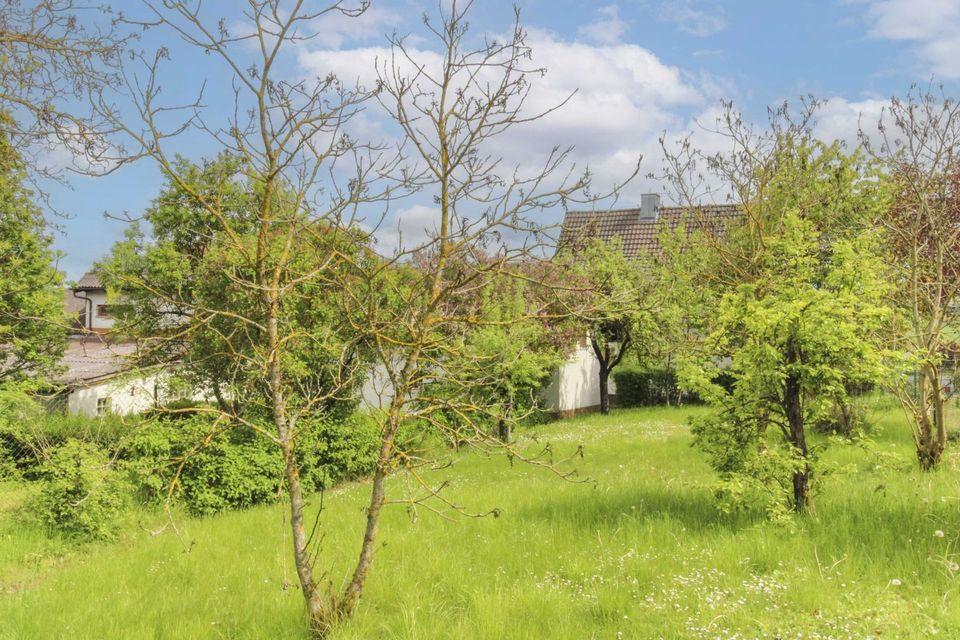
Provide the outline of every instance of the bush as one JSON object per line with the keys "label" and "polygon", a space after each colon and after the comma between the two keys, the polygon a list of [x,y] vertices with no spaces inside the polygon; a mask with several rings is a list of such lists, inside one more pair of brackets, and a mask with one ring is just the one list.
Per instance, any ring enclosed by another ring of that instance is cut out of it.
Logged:
{"label": "bush", "polygon": [[283,477],[283,461],[279,448],[258,433],[247,427],[233,427],[213,438],[209,445],[190,453],[190,446],[201,440],[197,439],[185,445],[186,461],[179,479],[180,496],[191,512],[198,515],[213,514],[233,508],[244,508],[273,501],[278,497]]}
{"label": "bush", "polygon": [[125,503],[128,490],[117,471],[112,467],[109,457],[94,445],[75,439],[69,439],[54,451],[41,468],[41,490],[33,504],[33,512],[44,524],[71,537],[83,539],[111,539],[115,537],[116,523]]}
{"label": "bush", "polygon": [[816,432],[826,435],[839,435],[850,439],[859,433],[864,433],[868,431],[869,424],[866,419],[866,410],[861,401],[852,395],[842,401],[837,400],[832,403],[827,411],[820,415],[815,416],[813,426]]}
{"label": "bush", "polygon": [[28,445],[23,435],[26,430],[25,425],[37,419],[40,414],[40,408],[27,394],[14,389],[0,388],[0,480],[19,479],[23,476],[26,461],[31,461],[35,467],[37,461],[32,449]]}
{"label": "bush", "polygon": [[107,416],[96,418],[58,413],[45,414],[35,404],[35,410],[27,411],[23,409],[0,420],[0,461],[6,460],[15,470],[16,474],[30,480],[40,479],[42,465],[55,451],[70,440],[78,440],[92,445],[98,449],[110,452],[116,451],[138,422],[137,418],[126,418],[119,416]]}
{"label": "bush", "polygon": [[302,480],[312,491],[327,488],[339,482],[353,480],[371,474],[375,469],[379,446],[379,424],[367,413],[356,412],[338,420],[318,421],[314,423],[302,425],[300,448],[301,454],[300,467]]}
{"label": "bush", "polygon": [[697,401],[696,397],[691,394],[682,392],[678,386],[676,373],[669,369],[651,369],[647,370],[632,368],[623,368],[613,372],[614,379],[617,391],[616,397],[618,406],[628,407],[679,404],[686,401]]}
{"label": "bush", "polygon": [[[234,425],[214,434],[210,416],[197,415],[188,418],[144,424],[123,450],[122,455],[139,500],[148,503],[164,500],[179,468],[175,496],[194,514],[207,515],[233,508],[242,508],[273,501],[279,496],[283,480],[283,460],[281,450],[263,435],[246,426]],[[359,478],[372,472],[376,462],[379,437],[377,424],[369,415],[357,412],[338,419],[301,422],[298,445],[301,477],[306,492],[327,488],[338,482]]]}

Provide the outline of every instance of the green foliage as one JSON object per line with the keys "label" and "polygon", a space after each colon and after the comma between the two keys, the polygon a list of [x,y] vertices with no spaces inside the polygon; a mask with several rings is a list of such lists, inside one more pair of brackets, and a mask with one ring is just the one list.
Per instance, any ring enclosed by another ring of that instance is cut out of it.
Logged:
{"label": "green foliage", "polygon": [[379,421],[370,414],[357,411],[338,419],[314,419],[300,426],[298,450],[301,476],[308,491],[330,488],[340,482],[354,480],[371,474],[375,468],[379,445]]}
{"label": "green foliage", "polygon": [[[54,373],[65,346],[66,320],[63,304],[63,276],[55,267],[57,253],[51,248],[52,238],[46,228],[42,213],[26,186],[23,163],[17,151],[10,146],[5,134],[0,131],[0,343],[3,347],[0,357],[0,382]],[[0,112],[0,126],[7,123],[6,117]]]}
{"label": "green foliage", "polygon": [[[236,508],[244,508],[278,499],[283,480],[283,460],[280,449],[263,434],[243,425],[225,426],[223,422],[216,422],[207,413],[189,417],[144,423],[120,453],[140,501],[148,503],[164,500],[172,484],[174,500],[182,502],[193,514],[208,515]],[[301,480],[305,491],[315,491],[369,474],[375,466],[379,433],[376,421],[366,414],[354,413],[341,418],[305,420],[298,431],[297,447]]]}
{"label": "green foliage", "polygon": [[[843,156],[838,147],[812,143],[795,147],[783,141],[762,196],[748,203],[754,215],[742,229],[734,232],[725,250],[728,261],[740,259],[734,277],[718,286],[712,330],[699,357],[688,359],[682,370],[684,383],[717,410],[693,424],[695,440],[727,484],[725,492],[734,499],[762,496],[761,505],[772,513],[789,503],[798,511],[810,505],[809,489],[817,451],[806,444],[806,429],[834,413],[836,406],[849,402],[848,389],[881,380],[886,374],[880,333],[887,317],[885,271],[879,236],[865,225],[885,200],[875,183],[860,181],[863,171],[856,157]],[[722,363],[733,384],[725,389],[717,379]]]}
{"label": "green foliage", "polygon": [[[177,362],[178,374],[193,388],[207,389],[226,413],[247,410],[259,415],[272,410],[265,377],[271,355],[265,347],[268,310],[251,261],[260,254],[268,272],[277,267],[280,284],[296,282],[278,307],[278,330],[284,337],[281,361],[285,395],[293,409],[337,389],[323,403],[322,410],[336,412],[336,403],[352,404],[355,388],[364,375],[360,344],[345,336],[350,319],[334,301],[348,292],[330,276],[329,256],[344,255],[361,265],[373,255],[362,251],[359,238],[312,221],[306,212],[298,211],[261,237],[257,232],[264,188],[256,173],[229,153],[199,164],[180,158],[175,165],[180,181],[170,179],[144,214],[150,233],[134,225],[98,267],[115,306],[116,331],[145,339],[139,357],[141,366]],[[274,193],[273,208],[293,207],[294,194]],[[242,406],[228,399],[244,397]]]}
{"label": "green foliage", "polygon": [[0,480],[20,479],[26,466],[25,462],[35,462],[36,459],[24,435],[27,425],[39,416],[40,410],[34,401],[19,387],[8,383],[0,386]]}
{"label": "green foliage", "polygon": [[[387,544],[378,550],[386,560],[364,596],[377,615],[357,615],[330,635],[331,640],[364,640],[385,636],[429,640],[548,637],[552,640],[680,638],[894,638],[901,640],[960,637],[960,600],[953,598],[959,573],[952,572],[960,531],[960,473],[940,473],[935,482],[915,468],[909,426],[895,399],[883,398],[869,419],[885,423],[875,447],[906,460],[907,469],[877,468],[875,454],[857,446],[835,446],[823,452],[823,462],[855,467],[856,472],[826,476],[816,518],[771,523],[759,514],[720,510],[711,491],[715,475],[692,446],[685,421],[705,407],[639,409],[563,420],[537,428],[538,445],[520,431],[517,445],[538,450],[548,441],[564,457],[583,442],[586,454],[576,468],[597,483],[558,482],[552,473],[531,468],[520,474],[500,457],[456,455],[452,467],[421,470],[432,487],[446,481],[457,504],[501,507],[502,518],[440,518],[422,509],[388,508],[382,524]],[[155,537],[141,532],[102,550],[64,550],[3,510],[24,492],[19,486],[0,486],[0,581],[18,592],[0,596],[0,638],[47,638],[67,628],[76,640],[100,638],[310,638],[302,628],[303,606],[284,586],[293,573],[280,528],[289,505],[278,503],[201,519],[178,517],[177,524],[193,550],[188,554],[170,529]],[[334,576],[347,574],[365,518],[366,492],[349,487],[326,494],[322,522],[334,522],[322,540],[330,559],[322,565]],[[164,517],[143,515],[145,528],[159,529]],[[320,501],[312,499],[306,518],[312,523]],[[390,480],[399,488],[407,484],[402,471]],[[950,449],[943,469],[960,461]]]}
{"label": "green foliage", "polygon": [[422,428],[430,424],[438,428],[449,441],[458,446],[461,437],[470,437],[479,433],[491,434],[499,427],[501,439],[509,439],[510,426],[526,421],[539,410],[540,393],[561,361],[569,343],[559,344],[543,316],[544,301],[538,275],[532,274],[535,264],[515,264],[487,271],[489,265],[482,260],[455,265],[451,270],[474,271],[475,286],[460,293],[447,312],[468,321],[445,322],[428,349],[431,360],[444,364],[442,371],[427,376],[431,381],[422,397],[437,405],[427,420],[410,420]]}
{"label": "green foliage", "polygon": [[77,440],[91,445],[102,451],[115,452],[122,448],[124,439],[137,428],[138,418],[113,415],[94,418],[57,412],[46,412],[36,401],[22,394],[12,396],[13,403],[4,403],[4,394],[0,392],[0,456],[12,460],[17,474],[29,480],[38,479],[43,464],[57,448],[61,447],[70,440]]}
{"label": "green foliage", "polygon": [[617,387],[617,402],[620,407],[634,407],[658,405],[668,405],[697,400],[695,396],[682,392],[678,386],[678,379],[675,371],[668,369],[640,369],[631,367],[618,370],[612,374]]}
{"label": "green foliage", "polygon": [[632,349],[636,358],[641,359],[655,351],[657,342],[654,337],[659,330],[660,301],[656,290],[651,257],[627,258],[623,253],[622,242],[618,237],[608,242],[595,237],[586,237],[581,240],[577,249],[561,256],[560,260],[566,265],[572,283],[579,286],[571,305],[582,319],[585,329],[599,348],[611,354],[611,360],[619,361],[626,352]]}
{"label": "green foliage", "polygon": [[30,509],[42,523],[54,530],[75,538],[87,540],[107,540],[115,537],[117,521],[125,505],[128,489],[107,455],[95,445],[74,439],[70,439],[53,451],[50,457],[42,466],[41,489]]}

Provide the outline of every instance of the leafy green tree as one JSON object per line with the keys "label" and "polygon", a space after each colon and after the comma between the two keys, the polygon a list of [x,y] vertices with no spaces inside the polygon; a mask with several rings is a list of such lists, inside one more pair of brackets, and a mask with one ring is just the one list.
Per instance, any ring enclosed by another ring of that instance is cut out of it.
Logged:
{"label": "leafy green tree", "polygon": [[581,240],[575,250],[565,250],[560,259],[578,284],[570,305],[582,322],[582,328],[587,334],[593,352],[599,363],[598,381],[601,413],[609,413],[609,380],[612,372],[632,349],[641,358],[652,350],[657,330],[657,312],[660,307],[651,257],[628,258],[623,254],[622,243],[618,237],[609,243],[598,238],[588,237]]}
{"label": "leafy green tree", "polygon": [[[742,222],[723,236],[701,237],[701,248],[713,254],[699,278],[713,297],[716,310],[696,356],[688,358],[682,369],[684,380],[716,410],[713,414],[694,423],[695,442],[708,454],[734,500],[745,499],[745,494],[759,495],[771,509],[787,507],[796,512],[812,511],[815,453],[808,436],[810,424],[848,399],[848,389],[858,384],[876,382],[885,375],[882,329],[888,318],[886,274],[880,234],[871,224],[888,199],[880,181],[868,180],[871,169],[858,155],[846,156],[838,144],[827,145],[811,138],[809,111],[796,123],[784,112],[775,115],[769,134],[748,130],[736,114],[728,110],[725,123],[735,147],[729,154],[711,157],[710,170],[730,188],[743,212]],[[725,386],[717,382],[720,371],[729,379]],[[690,178],[676,175],[681,186]]]}
{"label": "leafy green tree", "polygon": [[26,173],[19,154],[10,145],[4,135],[0,134],[0,384],[10,380],[45,375],[55,371],[65,347],[66,325],[64,302],[63,275],[56,268],[57,254],[51,247],[52,239],[46,227],[42,213],[24,184]]}
{"label": "leafy green tree", "polygon": [[[713,330],[708,339],[712,359],[686,371],[687,380],[718,412],[694,424],[695,440],[733,488],[773,489],[773,497],[788,496],[791,508],[798,512],[813,510],[812,489],[814,458],[808,435],[809,427],[817,418],[833,411],[836,402],[847,402],[850,384],[877,382],[883,374],[882,352],[877,338],[885,320],[883,265],[877,254],[877,238],[841,240],[833,244],[828,262],[820,262],[821,234],[797,213],[783,216],[781,232],[768,238],[757,278],[721,295]],[[720,372],[716,362],[720,358],[730,358],[724,372],[734,380],[731,390],[713,381]]]}
{"label": "leafy green tree", "polygon": [[[249,274],[246,250],[256,245],[258,199],[264,195],[239,158],[226,152],[213,160],[197,164],[178,158],[175,163],[178,180],[170,179],[142,217],[151,232],[147,235],[138,224],[131,227],[106,260],[99,265],[116,307],[117,331],[141,340],[140,366],[176,364],[179,373],[193,389],[209,390],[221,409],[239,415],[245,408],[255,415],[248,391],[257,391],[257,370],[250,359],[263,341],[262,328],[229,311],[234,307],[247,310],[255,308],[254,294],[237,283]],[[338,361],[340,343],[331,341],[323,348],[303,336],[291,350],[289,365],[318,380],[339,375],[328,363]],[[288,304],[290,331],[314,329],[331,324],[331,308],[326,297],[303,294]],[[297,242],[297,252],[288,267],[294,272],[307,272],[320,266],[334,248],[333,234],[321,233],[319,224]],[[217,202],[217,214],[204,209],[203,202]],[[354,250],[345,237],[341,243],[346,251]],[[333,401],[322,408],[331,409]],[[283,206],[281,195],[276,204]]]}

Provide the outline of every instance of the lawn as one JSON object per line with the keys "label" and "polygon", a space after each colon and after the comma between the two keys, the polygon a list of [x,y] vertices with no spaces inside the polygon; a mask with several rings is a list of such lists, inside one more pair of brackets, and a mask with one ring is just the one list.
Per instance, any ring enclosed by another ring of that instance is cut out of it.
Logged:
{"label": "lawn", "polygon": [[[632,410],[555,422],[535,429],[540,442],[551,442],[559,457],[584,446],[584,458],[575,461],[583,483],[567,482],[542,469],[464,454],[432,478],[450,480],[449,496],[474,512],[500,508],[500,517],[440,516],[395,505],[386,515],[372,578],[357,615],[333,636],[339,640],[379,638],[439,639],[794,638],[960,638],[960,554],[960,459],[951,453],[938,473],[923,475],[911,466],[911,443],[898,408],[876,408],[870,418],[881,427],[872,447],[837,446],[825,457],[837,471],[821,481],[816,518],[776,525],[755,514],[722,514],[711,497],[712,474],[691,443],[685,419],[693,409]],[[11,515],[24,489],[8,485],[0,489],[0,638],[305,638],[303,608],[289,557],[283,506],[277,505],[198,520],[180,519],[190,553],[169,530],[155,537],[131,523],[120,542],[77,549],[47,537]],[[358,547],[367,487],[356,483],[326,495],[322,566],[338,583],[345,578]],[[396,476],[392,488],[397,496],[408,490],[404,476]],[[156,522],[155,514],[141,514],[146,529]]]}

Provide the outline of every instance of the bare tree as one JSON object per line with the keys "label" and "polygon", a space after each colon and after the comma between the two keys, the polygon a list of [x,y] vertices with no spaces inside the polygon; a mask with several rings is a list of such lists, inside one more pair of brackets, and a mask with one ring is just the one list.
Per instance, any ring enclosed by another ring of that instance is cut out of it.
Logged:
{"label": "bare tree", "polygon": [[[435,64],[401,37],[393,36],[391,57],[378,63],[379,85],[378,100],[403,130],[410,159],[396,178],[406,188],[432,195],[437,215],[426,242],[399,250],[391,262],[366,275],[374,290],[399,300],[401,304],[372,307],[358,330],[368,331],[378,365],[389,379],[393,394],[384,421],[379,459],[373,481],[363,545],[353,575],[338,605],[343,616],[351,614],[361,596],[376,549],[381,511],[387,502],[386,479],[398,462],[421,483],[422,494],[399,501],[410,505],[438,503],[459,510],[420,475],[420,468],[433,462],[430,457],[404,450],[396,436],[404,425],[417,424],[434,429],[450,441],[557,469],[549,449],[530,455],[501,436],[521,415],[497,413],[493,394],[477,392],[479,386],[498,387],[497,368],[487,365],[487,378],[476,376],[491,356],[466,349],[462,338],[471,328],[537,322],[566,313],[550,293],[560,286],[555,267],[543,260],[551,241],[537,214],[579,198],[587,200],[588,174],[578,173],[568,161],[570,150],[556,147],[527,174],[518,166],[507,166],[495,146],[519,125],[541,119],[552,111],[530,113],[524,106],[535,79],[546,71],[530,66],[531,53],[516,12],[513,27],[503,40],[471,36],[466,17],[474,2],[439,3],[439,20],[424,19],[438,46],[441,60]],[[468,313],[463,298],[503,277],[520,279],[543,291],[542,302],[506,319]],[[412,257],[412,269],[399,278],[393,267]],[[498,428],[488,428],[491,414]]]}
{"label": "bare tree", "polygon": [[97,164],[106,150],[103,137],[113,129],[111,122],[85,107],[89,95],[119,82],[120,56],[131,34],[123,34],[109,7],[101,3],[72,0],[7,0],[0,12],[0,111],[6,118],[3,125],[11,142],[25,158],[33,177],[62,177],[63,169],[45,159],[44,155],[57,145],[67,148],[74,162],[71,168],[86,171],[104,171],[108,168]]}
{"label": "bare tree", "polygon": [[870,135],[860,135],[867,149],[884,163],[888,179],[892,181],[894,202],[881,216],[881,222],[887,230],[895,281],[895,304],[900,312],[895,316],[894,337],[895,350],[909,354],[909,375],[898,380],[896,391],[904,407],[912,418],[917,457],[922,470],[932,470],[938,466],[947,441],[946,406],[953,385],[945,376],[945,363],[956,358],[957,341],[950,336],[957,320],[960,301],[960,102],[930,88],[924,91],[914,87],[904,99],[894,98],[886,109],[879,124],[879,142],[871,142]]}
{"label": "bare tree", "polygon": [[[150,241],[133,235],[116,251],[110,265],[113,287],[132,295],[158,320],[148,325],[143,356],[146,363],[171,362],[200,371],[216,367],[223,383],[210,409],[215,430],[241,425],[274,442],[282,453],[295,564],[312,631],[322,637],[356,609],[371,568],[389,474],[403,469],[419,487],[415,494],[394,500],[409,506],[463,512],[421,473],[435,458],[407,447],[398,438],[402,427],[437,430],[449,439],[560,471],[549,447],[535,451],[500,441],[492,424],[520,420],[522,413],[501,414],[495,393],[476,393],[479,387],[497,388],[499,366],[477,376],[496,354],[465,348],[465,334],[475,327],[541,323],[564,310],[552,306],[550,264],[535,259],[547,253],[542,228],[531,216],[586,192],[587,178],[566,168],[569,151],[555,148],[530,176],[503,166],[492,145],[507,129],[543,116],[522,111],[532,78],[543,71],[524,68],[530,54],[518,21],[505,41],[481,40],[474,49],[467,46],[466,4],[441,7],[440,23],[426,22],[441,47],[442,61],[435,69],[421,62],[401,37],[392,38],[393,57],[380,62],[376,97],[405,134],[400,156],[354,142],[345,132],[372,94],[344,85],[333,75],[307,80],[288,80],[281,71],[283,51],[316,35],[317,20],[329,14],[360,15],[368,3],[335,2],[315,11],[296,1],[290,8],[276,0],[249,0],[242,28],[229,30],[194,3],[148,3],[143,27],[163,29],[222,62],[233,85],[234,108],[223,123],[196,101],[178,106],[161,102],[162,68],[169,51],[138,57],[143,70],[123,75],[143,123],[134,126],[105,94],[96,107],[133,141],[132,155],[154,158],[169,182],[170,202],[185,213],[164,222],[165,235]],[[353,398],[370,365],[391,391],[382,414],[381,438],[360,554],[348,581],[341,587],[315,570],[326,526],[321,508],[310,527],[300,473],[299,437],[312,420],[335,403]],[[375,254],[360,217],[376,220],[394,192],[429,192],[438,206],[435,229],[426,242],[385,259]],[[470,298],[502,277],[519,279],[543,294],[509,317],[480,314]],[[175,157],[167,150],[171,138],[188,131],[209,136],[221,155],[201,166]]]}
{"label": "bare tree", "polygon": [[[142,120],[138,125],[125,120],[114,96],[103,93],[96,103],[97,112],[126,136],[132,157],[152,157],[166,178],[178,219],[166,221],[167,236],[116,252],[109,266],[113,288],[137,297],[162,319],[149,325],[141,357],[146,364],[175,361],[189,371],[220,366],[222,386],[209,389],[219,396],[211,432],[243,425],[276,444],[284,459],[283,484],[290,507],[289,519],[296,570],[313,631],[323,634],[338,616],[338,608],[326,595],[314,570],[317,529],[307,523],[307,501],[300,477],[300,440],[308,419],[351,395],[362,372],[362,336],[349,332],[348,319],[327,313],[349,282],[338,270],[357,270],[372,254],[364,248],[364,234],[354,230],[353,217],[360,206],[381,200],[385,194],[373,192],[371,173],[387,168],[372,150],[351,141],[346,126],[370,94],[343,84],[333,75],[295,80],[286,79],[280,71],[287,48],[316,36],[318,20],[332,14],[360,16],[368,2],[334,2],[317,10],[300,1],[288,6],[276,0],[250,0],[235,34],[198,3],[144,3],[148,16],[135,24],[177,37],[189,47],[211,55],[223,65],[232,84],[234,107],[225,117],[202,108],[203,95],[188,104],[167,104],[161,99],[167,49],[134,58],[143,65],[124,70],[125,88]],[[206,136],[219,153],[218,160],[202,166],[179,159],[167,148],[172,139],[185,132]]]}

